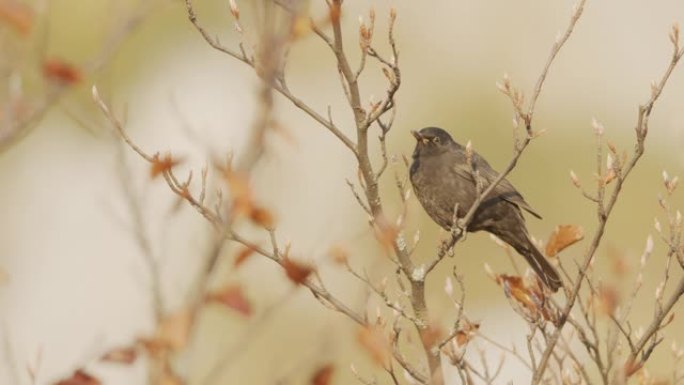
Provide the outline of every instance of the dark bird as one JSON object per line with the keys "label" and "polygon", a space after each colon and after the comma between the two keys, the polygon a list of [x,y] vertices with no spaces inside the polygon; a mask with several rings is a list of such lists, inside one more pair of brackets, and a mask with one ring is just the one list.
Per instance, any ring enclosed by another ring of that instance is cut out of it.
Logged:
{"label": "dark bird", "polygon": [[[427,127],[418,132],[411,131],[417,141],[410,170],[410,178],[417,198],[430,217],[439,225],[448,231],[452,228],[455,208],[458,203],[457,216],[462,219],[470,209],[477,197],[477,184],[474,175],[478,175],[483,190],[498,177],[498,173],[480,155],[473,151],[471,157],[471,167],[468,163],[465,147],[455,142],[445,130],[435,127]],[[486,231],[496,236],[511,246],[525,258],[527,262],[548,288],[555,292],[561,287],[562,283],[556,270],[537,249],[530,239],[521,210],[523,209],[536,217],[542,219],[528,204],[508,180],[502,179],[478,207],[467,227],[468,232]]]}

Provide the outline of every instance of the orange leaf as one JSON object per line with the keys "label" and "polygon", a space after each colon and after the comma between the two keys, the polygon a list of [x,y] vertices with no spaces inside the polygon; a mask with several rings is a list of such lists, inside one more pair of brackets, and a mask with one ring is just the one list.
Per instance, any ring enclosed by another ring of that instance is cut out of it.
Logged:
{"label": "orange leaf", "polygon": [[421,331],[420,336],[423,342],[424,346],[433,346],[442,338],[443,334],[442,329],[438,326],[431,324],[426,328]]}
{"label": "orange leaf", "polygon": [[341,246],[337,245],[335,245],[330,248],[329,253],[331,256],[334,262],[339,263],[337,264],[343,265],[347,264],[348,258],[348,253],[346,249]]}
{"label": "orange leaf", "polygon": [[171,155],[167,154],[162,158],[160,158],[159,154],[155,154],[152,161],[150,172],[150,177],[154,178],[170,170],[174,167],[181,163],[181,160],[173,159]]}
{"label": "orange leaf", "polygon": [[603,285],[598,289],[598,295],[600,302],[600,311],[604,314],[609,315],[613,315],[619,303],[619,293],[615,288]]}
{"label": "orange leaf", "polygon": [[257,247],[250,245],[246,245],[238,252],[235,258],[234,263],[234,267],[238,267],[244,263],[255,251]]}
{"label": "orange leaf", "polygon": [[33,24],[34,12],[29,6],[14,0],[0,0],[0,21],[6,22],[16,29],[19,33],[25,36],[30,34]]}
{"label": "orange leaf", "polygon": [[583,229],[581,226],[569,225],[558,225],[548,240],[546,247],[546,254],[548,257],[552,257],[556,255],[561,251],[571,245],[583,239],[584,238]]}
{"label": "orange leaf", "polygon": [[43,63],[43,75],[50,80],[57,81],[68,85],[72,85],[82,80],[82,72],[74,66],[59,59],[49,59]]}
{"label": "orange leaf", "polygon": [[357,340],[364,349],[368,352],[375,363],[383,367],[387,367],[391,358],[391,352],[389,342],[382,332],[382,330],[376,327],[362,327],[357,334]]}
{"label": "orange leaf", "polygon": [[189,339],[190,330],[192,326],[194,319],[193,313],[188,309],[184,309],[162,320],[158,326],[156,338],[162,345],[166,345],[173,350],[178,350],[186,346]]}
{"label": "orange leaf", "polygon": [[313,267],[296,262],[289,258],[283,258],[282,263],[282,267],[284,268],[288,278],[293,282],[297,284],[303,284],[311,273],[314,271]]}
{"label": "orange leaf", "polygon": [[251,210],[249,210],[249,218],[255,223],[267,229],[273,229],[274,225],[274,220],[273,216],[269,211],[265,209],[260,207],[256,207],[252,205]]}
{"label": "orange leaf", "polygon": [[479,323],[471,323],[465,320],[465,325],[457,332],[455,337],[457,345],[461,347],[465,346],[475,335],[479,329],[480,325]]}
{"label": "orange leaf", "polygon": [[73,373],[71,377],[61,380],[55,383],[55,385],[101,385],[102,383],[96,378],[90,375],[83,370],[79,369]]}
{"label": "orange leaf", "polygon": [[252,306],[245,296],[242,288],[237,285],[229,285],[215,292],[211,293],[206,296],[205,301],[211,303],[218,303],[234,310],[245,316],[250,316],[252,313]]}
{"label": "orange leaf", "polygon": [[109,351],[100,357],[100,361],[112,363],[116,363],[130,365],[136,361],[138,352],[136,347],[124,347],[122,348],[117,348]]}
{"label": "orange leaf", "polygon": [[334,371],[334,365],[328,364],[318,369],[314,374],[310,382],[311,385],[330,385],[332,382],[332,378]]}

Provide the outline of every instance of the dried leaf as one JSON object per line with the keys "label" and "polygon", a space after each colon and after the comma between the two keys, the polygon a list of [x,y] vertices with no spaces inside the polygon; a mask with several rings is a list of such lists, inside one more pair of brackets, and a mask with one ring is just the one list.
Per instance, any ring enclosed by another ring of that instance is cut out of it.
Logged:
{"label": "dried leaf", "polygon": [[624,372],[626,377],[628,378],[638,371],[643,367],[643,362],[640,361],[636,362],[634,360],[630,359],[624,365]]}
{"label": "dried leaf", "polygon": [[334,245],[329,249],[329,254],[332,258],[334,262],[343,265],[347,264],[348,258],[348,254],[347,250],[343,247],[339,245]]}
{"label": "dried leaf", "polygon": [[310,383],[312,385],[328,385],[332,384],[332,379],[334,372],[335,367],[331,364],[327,364],[316,371],[312,377]]}
{"label": "dried leaf", "polygon": [[274,219],[272,214],[267,210],[263,208],[252,205],[251,210],[249,210],[249,218],[256,224],[267,229],[274,229]]}
{"label": "dried leaf", "polygon": [[135,362],[137,358],[138,352],[137,348],[134,346],[129,346],[127,347],[117,348],[109,351],[100,357],[100,361],[114,363],[129,365]]}
{"label": "dried leaf", "polygon": [[43,64],[43,73],[46,78],[50,80],[62,83],[62,84],[71,85],[75,84],[82,80],[83,75],[80,70],[71,64],[55,58],[46,60]]}
{"label": "dried leaf", "polygon": [[556,256],[561,251],[571,245],[583,239],[584,237],[583,229],[581,226],[571,225],[558,225],[550,237],[546,246],[546,256],[551,257]]}
{"label": "dried leaf", "polygon": [[61,380],[55,383],[55,385],[101,385],[102,383],[101,381],[87,373],[82,369],[78,369],[73,373],[71,377]]}
{"label": "dried leaf", "polygon": [[458,346],[461,347],[465,346],[469,341],[473,339],[479,329],[480,325],[479,323],[472,323],[466,320],[464,326],[457,332],[455,336],[455,340]]}
{"label": "dried leaf", "polygon": [[34,20],[34,11],[27,5],[14,0],[4,0],[0,2],[0,22],[6,23],[10,25],[20,33],[20,34],[25,36],[30,34]]}
{"label": "dried leaf", "polygon": [[150,172],[150,177],[155,178],[161,175],[170,170],[174,167],[181,163],[181,160],[175,159],[169,154],[164,155],[163,159],[159,154],[155,154],[152,161]]}
{"label": "dried leaf", "polygon": [[392,250],[394,246],[395,241],[399,233],[399,228],[398,228],[390,223],[384,218],[378,218],[375,220],[376,226],[374,227],[376,238],[380,243],[386,250]]}
{"label": "dried leaf", "polygon": [[236,311],[245,316],[249,317],[252,313],[252,308],[251,304],[244,294],[242,287],[237,285],[229,285],[215,292],[209,293],[204,300],[209,303],[218,303]]}
{"label": "dried leaf", "polygon": [[184,385],[185,383],[179,376],[172,372],[171,371],[170,369],[167,369],[162,372],[160,377],[156,385]]}
{"label": "dried leaf", "polygon": [[157,328],[156,339],[162,342],[163,345],[166,345],[173,350],[179,350],[186,346],[189,339],[190,330],[194,320],[194,314],[188,309],[183,309],[161,321]]}
{"label": "dried leaf", "polygon": [[444,334],[442,329],[438,325],[430,324],[428,327],[421,331],[420,336],[423,342],[424,346],[433,346],[440,340],[441,340]]}
{"label": "dried leaf", "polygon": [[497,276],[497,282],[504,287],[505,292],[508,296],[513,298],[530,310],[536,310],[535,302],[532,299],[530,291],[525,286],[521,277],[502,274]]}
{"label": "dried leaf", "polygon": [[624,251],[619,249],[613,245],[608,245],[607,255],[611,262],[612,272],[618,277],[624,277],[629,271],[629,267],[625,256]]}
{"label": "dried leaf", "polygon": [[357,340],[362,347],[368,352],[375,363],[380,366],[385,367],[389,364],[391,357],[391,352],[389,342],[382,332],[382,330],[376,327],[362,327],[357,334]]}
{"label": "dried leaf", "polygon": [[619,294],[617,290],[613,287],[603,285],[598,289],[599,308],[600,312],[606,315],[613,315],[620,301],[619,298]]}
{"label": "dried leaf", "polygon": [[241,265],[252,255],[253,255],[256,249],[256,246],[250,245],[246,245],[238,252],[233,263],[235,267],[239,267]]}
{"label": "dried leaf", "polygon": [[313,267],[294,261],[289,258],[283,258],[282,265],[289,279],[296,284],[303,284],[311,273],[314,271]]}

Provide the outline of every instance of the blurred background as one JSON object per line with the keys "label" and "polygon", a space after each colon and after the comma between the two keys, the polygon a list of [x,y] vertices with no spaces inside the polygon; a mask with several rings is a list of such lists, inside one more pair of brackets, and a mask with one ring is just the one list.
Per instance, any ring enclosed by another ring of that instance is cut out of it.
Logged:
{"label": "blurred background", "polygon": [[[0,383],[29,384],[28,368],[35,372],[37,384],[50,383],[84,365],[107,383],[145,383],[144,364],[122,367],[94,363],[105,350],[154,332],[150,279],[137,237],[142,231],[158,264],[166,311],[181,305],[212,240],[211,228],[198,213],[177,202],[161,179],[150,179],[148,165],[119,143],[89,95],[93,83],[122,119],[131,137],[149,153],[170,151],[184,160],[179,170],[198,172],[211,159],[242,151],[255,115],[257,78],[249,67],[210,48],[190,23],[180,1],[2,1],[0,16],[3,136],[11,128],[8,112],[48,106],[25,125],[24,132],[0,147],[0,310],[3,341]],[[399,159],[412,153],[414,141],[408,130],[434,125],[447,129],[458,142],[468,142],[496,168],[502,169],[511,157],[513,112],[508,99],[494,86],[506,73],[528,97],[557,35],[566,28],[574,2],[436,0],[429,2],[349,1],[342,14],[348,52],[353,61],[358,59],[358,19],[374,7],[377,17],[374,46],[389,57],[386,35],[389,8],[397,9],[396,35],[402,79],[395,124],[388,138],[388,152]],[[596,150],[591,121],[593,116],[605,126],[605,136],[621,150],[632,151],[638,105],[649,99],[651,82],[659,78],[669,62],[672,48],[667,36],[673,22],[684,21],[684,4],[680,0],[603,2],[589,1],[575,31],[552,67],[537,106],[534,126],[546,133],[532,143],[509,178],[544,219],[529,218],[528,228],[537,239],[546,240],[557,224],[578,224],[590,235],[596,226],[595,209],[570,182],[568,170],[574,170],[588,190],[594,186]],[[229,267],[237,248],[228,245],[224,250],[226,266],[215,280],[241,282],[256,310],[256,322],[219,309],[208,309],[187,353],[179,358],[181,370],[192,384],[201,384],[217,361],[224,361],[217,378],[234,383],[264,384],[305,379],[312,368],[323,362],[338,362],[336,382],[352,382],[349,364],[373,374],[372,364],[354,342],[354,324],[319,305],[306,290],[294,288],[275,265],[256,256],[237,272]],[[293,255],[317,263],[332,290],[356,309],[375,308],[361,288],[330,262],[329,249],[344,246],[355,266],[364,267],[377,280],[392,272],[345,180],[356,181],[355,160],[340,142],[283,98],[276,97],[275,114],[288,136],[270,136],[266,153],[252,176],[257,199],[276,214],[280,241],[291,241]],[[663,218],[656,197],[663,192],[661,172],[682,176],[684,168],[684,69],[678,67],[653,112],[645,157],[631,176],[597,256],[597,274],[607,282],[619,281],[612,268],[615,258],[623,258],[633,275],[656,217]],[[487,262],[497,272],[513,271],[503,251],[484,234],[470,234],[427,286],[435,320],[447,328],[455,312],[441,289],[454,264],[465,278],[467,313],[487,334],[515,343],[523,341],[527,331],[482,265]],[[330,106],[334,120],[346,133],[353,134],[351,111],[344,101],[332,53],[312,34],[295,42],[285,68],[291,90],[322,114]],[[238,42],[227,0],[196,0],[199,21],[225,45],[235,47]],[[408,207],[407,234],[419,229],[422,236],[415,260],[429,261],[444,236],[413,199]],[[645,323],[652,313],[652,294],[663,273],[665,246],[657,241],[633,324]],[[45,61],[79,68],[80,77],[65,87],[45,80]],[[379,67],[370,65],[361,79],[366,100],[383,98],[385,80]],[[407,173],[401,161],[387,172],[382,191],[393,216],[401,211],[391,173]],[[256,40],[258,19],[251,1],[239,1],[247,42]],[[561,254],[568,266],[586,250],[586,240]],[[682,323],[668,328],[665,336],[683,342]],[[31,19],[6,10],[19,4],[30,8]],[[502,380],[517,378],[519,370],[511,359]],[[313,18],[325,16],[324,4],[310,3]],[[139,202],[139,219],[132,215],[127,195]],[[664,359],[652,367],[665,373],[670,364]],[[684,208],[681,190],[671,204]]]}

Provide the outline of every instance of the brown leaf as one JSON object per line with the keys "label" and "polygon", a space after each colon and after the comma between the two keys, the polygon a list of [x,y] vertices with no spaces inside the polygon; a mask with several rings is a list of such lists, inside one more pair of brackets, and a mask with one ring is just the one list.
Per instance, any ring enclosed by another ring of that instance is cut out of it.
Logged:
{"label": "brown leaf", "polygon": [[632,359],[629,359],[624,365],[624,370],[623,368],[626,377],[628,378],[638,371],[643,367],[643,362],[640,361],[636,362]]}
{"label": "brown leaf", "polygon": [[0,0],[0,21],[9,24],[21,34],[25,36],[30,34],[33,25],[34,11],[28,6],[15,0]]}
{"label": "brown leaf", "polygon": [[4,285],[8,283],[10,278],[8,273],[7,272],[7,271],[2,268],[0,268],[0,285]]}
{"label": "brown leaf", "polygon": [[430,324],[428,327],[421,331],[420,336],[423,342],[424,346],[434,346],[444,335],[443,331],[440,327],[436,325]]}
{"label": "brown leaf", "polygon": [[71,377],[61,380],[55,383],[55,385],[100,385],[103,383],[96,378],[92,376],[87,373],[82,369],[78,369],[73,373]]}
{"label": "brown leaf", "polygon": [[600,312],[606,315],[613,315],[620,301],[618,291],[614,288],[606,285],[602,285],[598,291],[598,295],[600,307],[599,308]]}
{"label": "brown leaf", "polygon": [[464,326],[457,332],[455,337],[457,345],[461,347],[465,346],[469,341],[473,339],[479,329],[480,325],[479,323],[472,323],[466,320]]}
{"label": "brown leaf", "polygon": [[293,282],[297,284],[303,284],[311,273],[314,271],[313,267],[296,262],[289,258],[283,258],[282,263],[282,267],[284,268],[288,278]]}
{"label": "brown leaf", "polygon": [[100,357],[100,361],[112,363],[116,363],[129,365],[135,362],[137,358],[138,352],[137,348],[133,346],[128,346],[130,347],[125,347],[113,349],[109,351]]}
{"label": "brown leaf", "polygon": [[81,81],[83,76],[80,70],[71,64],[54,58],[46,60],[43,64],[43,73],[46,78],[50,80],[59,82],[68,85],[72,85]]}
{"label": "brown leaf", "polygon": [[389,342],[382,332],[382,330],[376,327],[362,327],[357,334],[357,340],[362,347],[368,352],[375,363],[380,366],[385,367],[389,364],[391,357],[391,352]]}
{"label": "brown leaf", "polygon": [[252,204],[248,214],[248,215],[251,220],[256,224],[267,229],[273,229],[275,220],[272,214],[268,210],[261,207],[257,207]]}
{"label": "brown leaf", "polygon": [[194,314],[188,309],[183,309],[162,320],[158,326],[156,337],[163,345],[167,345],[171,350],[179,350],[186,346],[189,339],[190,330],[194,320]]}
{"label": "brown leaf", "polygon": [[334,245],[330,248],[329,253],[331,257],[332,257],[333,261],[341,265],[343,265],[347,264],[348,258],[348,253],[346,249],[339,245]]}
{"label": "brown leaf", "polygon": [[378,218],[375,220],[376,226],[374,227],[376,238],[380,243],[386,250],[392,250],[394,246],[395,241],[399,233],[399,229],[395,226],[390,223],[384,218]]}
{"label": "brown leaf", "polygon": [[228,285],[221,289],[206,296],[205,301],[209,303],[218,303],[236,311],[243,315],[249,317],[252,313],[252,308],[251,304],[245,296],[242,287],[237,285]]}
{"label": "brown leaf", "polygon": [[174,167],[181,163],[181,160],[175,159],[169,154],[165,154],[163,158],[158,154],[155,154],[152,161],[150,172],[150,177],[154,179],[159,176],[170,170]]}
{"label": "brown leaf", "polygon": [[334,372],[335,367],[331,364],[327,364],[316,371],[312,377],[310,383],[312,385],[332,385],[332,379]]}
{"label": "brown leaf", "polygon": [[497,276],[498,283],[504,287],[506,294],[512,297],[528,309],[535,310],[536,308],[535,304],[531,297],[531,293],[526,287],[521,277],[517,276],[511,276],[502,274]]}
{"label": "brown leaf", "polygon": [[250,245],[246,245],[238,252],[233,263],[235,267],[239,267],[241,265],[255,252],[256,248],[256,246]]}
{"label": "brown leaf", "polygon": [[624,277],[629,271],[629,267],[624,252],[613,245],[609,245],[607,252],[608,257],[611,261],[612,272],[618,277]]}
{"label": "brown leaf", "polygon": [[584,238],[583,229],[581,226],[571,225],[558,225],[550,237],[546,246],[546,253],[547,257],[552,257],[557,255],[562,250]]}
{"label": "brown leaf", "polygon": [[184,385],[185,383],[179,376],[173,373],[169,370],[167,369],[161,373],[161,375],[156,385]]}

